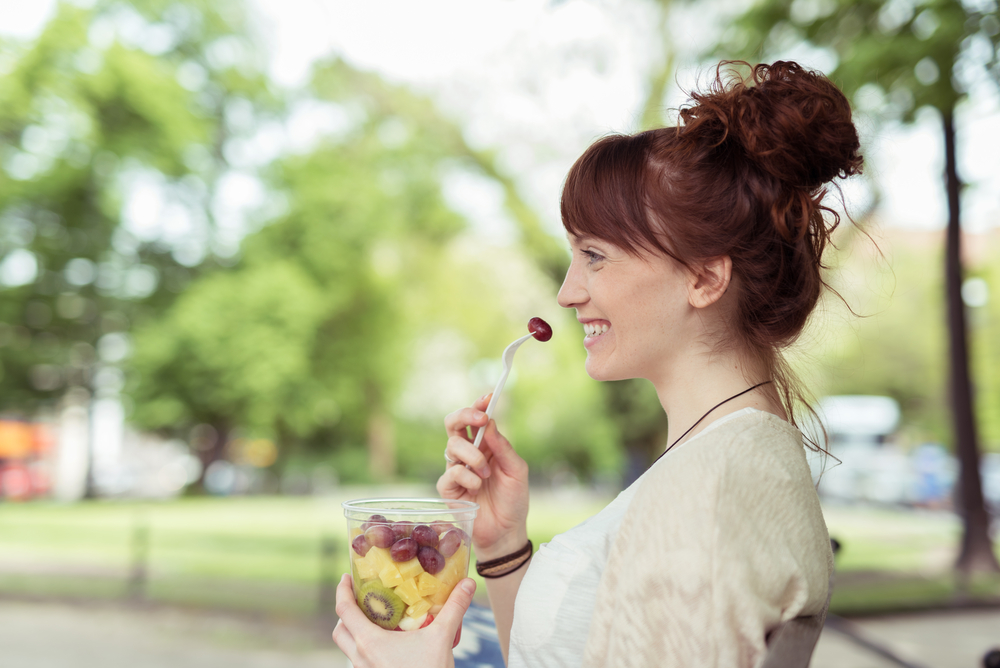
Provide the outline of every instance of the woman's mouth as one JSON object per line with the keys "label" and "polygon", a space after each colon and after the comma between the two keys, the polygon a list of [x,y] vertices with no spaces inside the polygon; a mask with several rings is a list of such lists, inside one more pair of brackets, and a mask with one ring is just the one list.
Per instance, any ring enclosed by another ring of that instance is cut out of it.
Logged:
{"label": "woman's mouth", "polygon": [[583,327],[587,338],[593,338],[601,336],[609,330],[610,325],[606,323],[594,322],[583,323]]}

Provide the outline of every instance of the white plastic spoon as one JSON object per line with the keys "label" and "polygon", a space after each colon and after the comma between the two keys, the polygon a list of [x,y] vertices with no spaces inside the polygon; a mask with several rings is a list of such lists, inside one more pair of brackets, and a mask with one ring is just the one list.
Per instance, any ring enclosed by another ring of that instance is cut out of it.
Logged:
{"label": "white plastic spoon", "polygon": [[[502,356],[503,366],[503,372],[494,390],[486,411],[488,422],[492,417],[493,412],[511,369],[515,352],[523,343],[534,336],[532,333],[513,341],[504,351]],[[478,430],[474,443],[474,446],[478,448],[481,443],[486,427],[486,425]]]}

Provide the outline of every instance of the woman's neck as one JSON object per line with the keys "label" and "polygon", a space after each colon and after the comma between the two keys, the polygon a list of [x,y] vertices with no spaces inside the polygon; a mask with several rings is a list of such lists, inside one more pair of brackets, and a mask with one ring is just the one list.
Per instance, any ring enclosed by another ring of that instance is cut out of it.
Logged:
{"label": "woman's neck", "polygon": [[[669,418],[667,444],[672,444],[683,436],[684,440],[690,439],[718,418],[748,407],[775,414],[783,419],[787,418],[772,384],[764,385],[732,399],[752,386],[770,379],[765,371],[751,368],[736,355],[712,354],[686,356],[683,364],[662,381],[654,382],[661,405]],[[716,409],[710,410],[724,400]]]}

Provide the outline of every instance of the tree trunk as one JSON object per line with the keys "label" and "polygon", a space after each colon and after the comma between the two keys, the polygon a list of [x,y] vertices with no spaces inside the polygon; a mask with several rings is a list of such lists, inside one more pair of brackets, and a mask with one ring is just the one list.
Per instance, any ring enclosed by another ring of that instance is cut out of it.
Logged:
{"label": "tree trunk", "polygon": [[962,275],[959,195],[961,186],[957,172],[953,109],[942,114],[945,145],[946,167],[945,171],[949,213],[946,240],[946,287],[949,339],[951,394],[956,450],[960,466],[959,486],[956,492],[964,527],[959,556],[956,565],[957,570],[966,575],[975,572],[1000,572],[1000,566],[994,553],[989,535],[990,518],[985,506],[982,489],[972,387],[969,368],[969,355],[965,311],[961,295]]}
{"label": "tree trunk", "polygon": [[189,492],[195,494],[206,494],[205,479],[209,466],[215,462],[224,458],[229,440],[229,429],[226,422],[221,421],[212,421],[211,430],[206,430],[205,438],[196,445],[196,453],[201,464],[201,471],[198,478],[189,488]]}

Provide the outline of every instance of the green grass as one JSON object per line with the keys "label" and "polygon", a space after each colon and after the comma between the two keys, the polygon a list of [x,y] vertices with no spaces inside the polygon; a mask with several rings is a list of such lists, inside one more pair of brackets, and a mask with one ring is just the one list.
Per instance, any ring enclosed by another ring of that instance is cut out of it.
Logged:
{"label": "green grass", "polygon": [[[346,499],[385,495],[435,496],[430,488],[397,489],[344,487],[333,497],[186,498],[167,502],[92,501],[71,505],[42,502],[0,505],[0,595],[116,599],[127,597],[137,555],[137,528],[146,532],[146,578],[143,589],[146,600],[162,603],[305,617],[319,612],[322,585],[331,586],[347,568],[346,526],[339,503]],[[844,545],[837,559],[837,581],[830,610],[840,614],[857,614],[945,605],[970,599],[1000,601],[1000,579],[980,579],[961,589],[951,571],[961,526],[951,514],[839,507],[825,508],[830,533]],[[591,495],[533,492],[528,532],[536,547],[598,512],[610,499]],[[480,586],[479,599],[485,601],[485,588]]]}
{"label": "green grass", "polygon": [[[42,502],[0,505],[0,594],[28,596],[112,599],[128,596],[130,579],[137,561],[145,563],[147,574],[143,589],[145,600],[163,603],[305,616],[318,612],[322,582],[335,583],[348,568],[345,520],[339,503],[348,499],[383,495],[434,496],[433,489],[400,489],[344,488],[334,497],[185,498],[167,502],[89,501],[71,505]],[[551,499],[539,493],[532,509],[528,532],[536,545],[577,524],[599,510],[608,499]],[[323,541],[329,542],[328,557],[323,557]]]}

